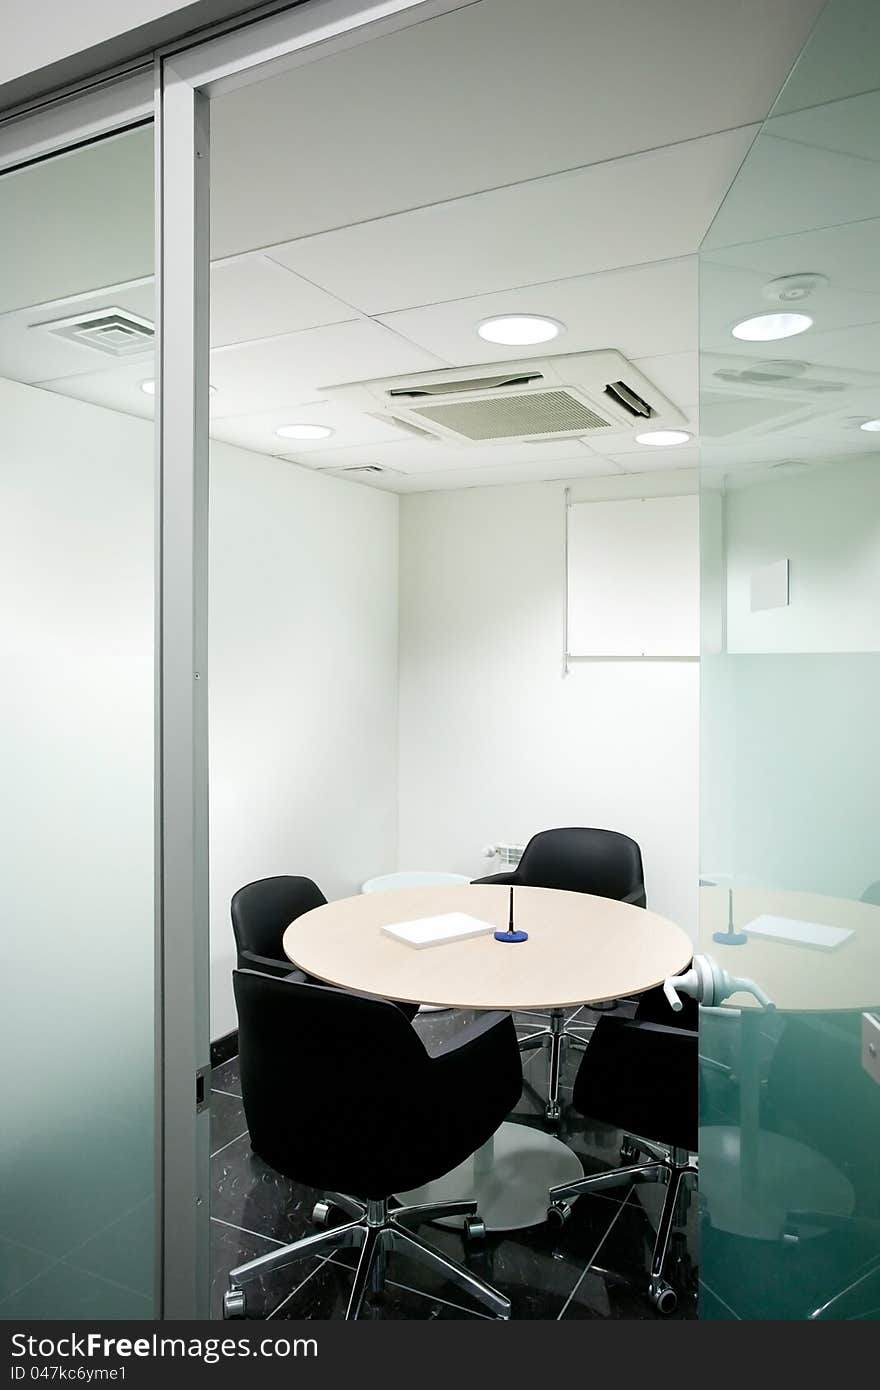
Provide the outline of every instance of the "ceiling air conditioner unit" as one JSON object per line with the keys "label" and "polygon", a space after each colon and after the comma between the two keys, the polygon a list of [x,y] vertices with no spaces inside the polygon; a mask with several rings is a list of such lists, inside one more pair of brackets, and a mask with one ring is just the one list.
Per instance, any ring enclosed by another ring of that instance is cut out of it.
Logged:
{"label": "ceiling air conditioner unit", "polygon": [[462,445],[512,442],[597,436],[661,425],[680,426],[686,423],[683,414],[616,350],[605,350],[451,369],[325,388],[328,396],[383,420],[392,422],[418,436]]}

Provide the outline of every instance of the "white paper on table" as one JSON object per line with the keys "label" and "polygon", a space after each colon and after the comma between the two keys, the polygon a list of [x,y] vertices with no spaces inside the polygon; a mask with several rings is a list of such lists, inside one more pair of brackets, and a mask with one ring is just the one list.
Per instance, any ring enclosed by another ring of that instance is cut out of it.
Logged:
{"label": "white paper on table", "polygon": [[381,928],[382,932],[418,949],[493,933],[497,928],[493,925],[462,912],[454,912],[410,921],[385,925]]}
{"label": "white paper on table", "polygon": [[854,934],[853,930],[767,914],[762,914],[741,928],[749,935],[762,936],[793,944],[804,945],[828,951],[834,950]]}

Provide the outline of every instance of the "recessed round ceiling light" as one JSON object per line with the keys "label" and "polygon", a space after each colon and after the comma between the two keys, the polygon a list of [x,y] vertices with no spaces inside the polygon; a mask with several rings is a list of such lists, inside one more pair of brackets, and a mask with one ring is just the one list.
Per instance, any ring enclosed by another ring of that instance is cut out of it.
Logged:
{"label": "recessed round ceiling light", "polygon": [[636,443],[658,447],[669,447],[683,444],[688,442],[692,436],[687,432],[678,430],[652,430],[635,435]]}
{"label": "recessed round ceiling light", "polygon": [[861,423],[860,429],[867,432],[876,432],[880,431],[880,418],[875,418]]}
{"label": "recessed round ceiling light", "polygon": [[812,326],[814,320],[807,314],[791,312],[761,314],[744,320],[736,324],[731,331],[734,337],[741,340],[762,342],[786,338],[802,333]]}
{"label": "recessed round ceiling light", "polygon": [[480,323],[477,330],[480,337],[489,342],[506,346],[524,346],[544,343],[558,336],[565,326],[559,322],[540,315],[521,314],[489,318]]}
{"label": "recessed round ceiling light", "polygon": [[279,427],[276,431],[278,437],[300,440],[316,440],[330,437],[335,432],[332,428],[323,425],[303,423],[295,423]]}
{"label": "recessed round ceiling light", "polygon": [[[155,396],[156,392],[156,381],[153,379],[149,379],[140,383],[140,389],[146,394],[150,396]],[[217,389],[214,385],[209,385],[209,395],[216,395]]]}

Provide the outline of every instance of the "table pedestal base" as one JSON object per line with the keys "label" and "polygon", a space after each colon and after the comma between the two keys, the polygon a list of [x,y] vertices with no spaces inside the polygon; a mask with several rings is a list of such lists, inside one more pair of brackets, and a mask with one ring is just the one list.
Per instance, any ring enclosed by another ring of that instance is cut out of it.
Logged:
{"label": "table pedestal base", "polygon": [[[405,1205],[460,1199],[474,1199],[487,1231],[517,1230],[543,1223],[546,1218],[549,1188],[583,1177],[582,1164],[572,1150],[553,1136],[528,1126],[504,1122],[489,1142],[448,1174],[415,1190],[395,1195]],[[449,1218],[437,1224],[461,1228],[462,1218]]]}
{"label": "table pedestal base", "polygon": [[847,1216],[853,1211],[854,1195],[850,1181],[822,1155],[800,1143],[773,1132],[761,1131],[742,1139],[740,1128],[732,1126],[705,1126],[699,1133],[700,1191],[712,1228],[745,1238],[780,1241],[788,1213],[797,1210],[820,1211],[839,1216]]}

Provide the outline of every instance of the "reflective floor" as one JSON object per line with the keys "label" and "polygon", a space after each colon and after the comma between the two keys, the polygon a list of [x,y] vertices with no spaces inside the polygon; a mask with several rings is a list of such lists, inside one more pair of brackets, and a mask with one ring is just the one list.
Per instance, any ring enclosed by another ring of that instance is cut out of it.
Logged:
{"label": "reflective floor", "polygon": [[[646,1298],[646,1273],[664,1187],[647,1183],[634,1189],[616,1188],[579,1198],[563,1230],[545,1224],[527,1230],[493,1234],[468,1249],[458,1233],[435,1225],[423,1228],[425,1238],[496,1286],[511,1299],[514,1319],[602,1318],[639,1319],[659,1317]],[[250,1149],[241,1101],[237,1058],[214,1069],[212,1100],[212,1314],[219,1317],[228,1269],[313,1231],[309,1217],[318,1193],[275,1174]],[[343,1252],[325,1259],[313,1259],[248,1284],[248,1314],[253,1318],[324,1319],[343,1316],[351,1282],[351,1253]],[[483,1317],[487,1313],[423,1266],[391,1256],[385,1294],[367,1307],[365,1316],[416,1319]],[[618,1165],[621,1134],[586,1120],[570,1107],[572,1082],[582,1053],[570,1050],[564,1062],[563,1119],[558,1133],[579,1156],[587,1173]],[[681,1295],[675,1318],[696,1317],[696,1196],[680,1214],[684,1226],[675,1233],[669,1276]],[[511,1119],[525,1125],[544,1126],[547,1054],[534,1051],[524,1056],[525,1091]],[[470,1015],[450,1011],[419,1016],[415,1026],[433,1043],[458,1028]],[[533,1031],[535,1023],[523,1018],[521,1032]]]}

